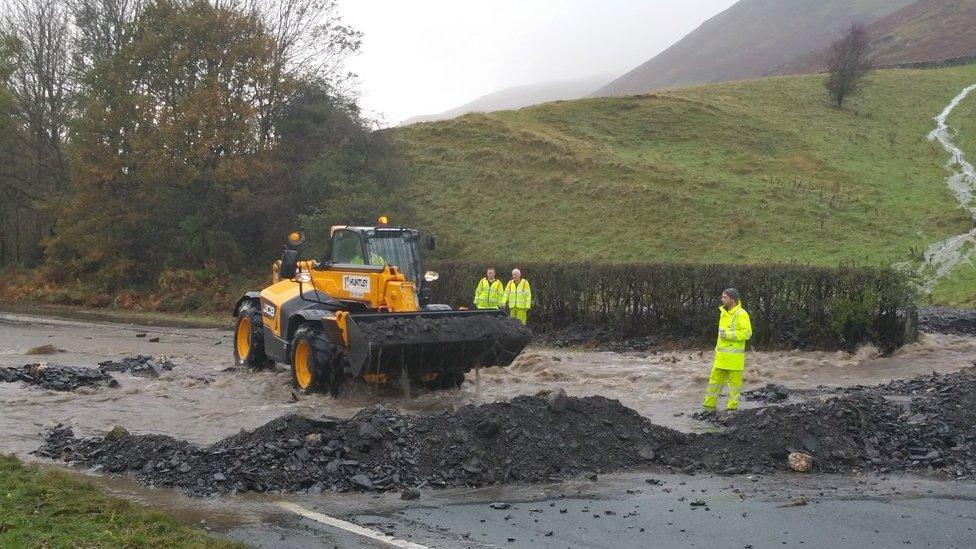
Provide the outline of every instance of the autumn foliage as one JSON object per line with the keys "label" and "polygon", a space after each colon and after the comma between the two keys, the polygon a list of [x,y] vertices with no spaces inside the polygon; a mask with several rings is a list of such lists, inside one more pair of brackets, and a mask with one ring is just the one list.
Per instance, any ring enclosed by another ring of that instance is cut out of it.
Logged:
{"label": "autumn foliage", "polygon": [[[223,273],[264,272],[286,234],[300,222],[314,225],[326,216],[351,221],[371,215],[403,178],[391,146],[360,114],[355,102],[342,93],[345,78],[340,60],[359,46],[359,34],[340,23],[333,0],[245,0],[226,2],[195,0],[10,0],[18,5],[3,27],[4,87],[0,89],[0,120],[26,135],[47,134],[64,164],[55,186],[39,184],[39,169],[0,178],[0,190],[29,192],[21,209],[33,216],[31,230],[17,235],[18,249],[38,250],[42,253],[0,254],[0,264],[34,265],[43,262],[54,281],[63,285],[82,279],[108,291],[163,284],[162,273],[201,271]],[[33,79],[59,80],[68,94],[65,120],[57,127],[45,127],[46,120],[30,118],[31,106],[48,98],[16,93],[22,81]],[[49,58],[70,62],[70,71],[45,73],[48,62],[30,66],[34,40],[53,30],[64,36]],[[11,163],[26,166],[42,155],[2,148],[0,154],[12,155]],[[43,15],[56,8],[64,20],[50,20]]]}

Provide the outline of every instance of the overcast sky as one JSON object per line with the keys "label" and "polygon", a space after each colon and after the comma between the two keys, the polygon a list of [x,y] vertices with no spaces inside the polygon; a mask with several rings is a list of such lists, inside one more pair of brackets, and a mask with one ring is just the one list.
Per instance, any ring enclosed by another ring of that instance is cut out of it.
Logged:
{"label": "overcast sky", "polygon": [[605,73],[622,74],[654,56],[711,17],[734,4],[735,0],[502,0],[487,1],[455,0],[341,0],[340,9],[346,22],[364,33],[362,51],[349,61],[349,69],[358,74],[361,103],[367,112],[389,126],[414,115],[439,113],[500,89],[551,80],[581,78]]}

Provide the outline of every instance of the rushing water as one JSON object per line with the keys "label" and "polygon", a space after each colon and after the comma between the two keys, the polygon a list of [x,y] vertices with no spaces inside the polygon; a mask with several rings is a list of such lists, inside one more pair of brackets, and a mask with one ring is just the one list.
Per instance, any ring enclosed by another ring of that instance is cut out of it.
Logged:
{"label": "rushing water", "polygon": [[[976,83],[961,91],[936,118],[936,127],[928,136],[930,140],[938,141],[951,156],[947,166],[953,173],[947,179],[947,184],[961,206],[971,213],[976,225],[976,204],[973,200],[976,189],[976,168],[966,159],[963,151],[955,144],[951,130],[947,122],[948,118],[958,105],[971,93],[976,89]],[[976,254],[976,228],[970,231],[950,238],[932,245],[925,251],[925,262],[932,270],[925,288],[930,291],[936,281],[950,273],[958,265],[965,262],[971,262]]]}
{"label": "rushing water", "polygon": [[[167,356],[178,366],[158,378],[140,378],[125,374],[112,374],[120,381],[120,388],[81,389],[67,393],[28,388],[19,383],[0,383],[0,452],[15,452],[25,457],[40,444],[43,428],[58,422],[70,423],[81,436],[101,434],[119,424],[137,433],[160,433],[201,443],[211,443],[244,429],[252,429],[284,414],[348,416],[376,403],[409,413],[445,410],[559,388],[575,396],[599,395],[614,398],[660,424],[688,430],[702,427],[688,417],[698,407],[713,357],[710,352],[684,351],[633,353],[591,352],[530,348],[507,368],[491,368],[470,374],[461,390],[430,392],[405,396],[396,387],[376,391],[359,385],[336,400],[326,395],[315,395],[296,400],[292,397],[290,374],[284,367],[264,372],[226,371],[231,362],[231,332],[211,329],[164,329],[28,318],[0,317],[0,366],[16,366],[39,361],[84,366],[137,353]],[[857,353],[788,351],[750,353],[746,381],[747,389],[774,382],[802,389],[825,385],[871,384],[936,371],[955,371],[976,361],[976,338],[932,335],[885,358],[868,346]],[[26,350],[48,343],[66,352],[47,356],[25,355]],[[148,329],[149,337],[135,337]],[[147,341],[160,336],[160,342]]]}

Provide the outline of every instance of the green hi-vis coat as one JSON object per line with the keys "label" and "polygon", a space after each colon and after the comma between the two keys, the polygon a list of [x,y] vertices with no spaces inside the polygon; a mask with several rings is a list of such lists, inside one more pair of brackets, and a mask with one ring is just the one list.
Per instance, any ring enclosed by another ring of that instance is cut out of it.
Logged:
{"label": "green hi-vis coat", "polygon": [[526,279],[522,278],[517,285],[512,279],[507,284],[503,301],[510,309],[530,309],[532,300],[530,284]]}
{"label": "green hi-vis coat", "polygon": [[730,311],[720,306],[719,330],[726,330],[726,338],[722,337],[720,331],[715,351],[714,367],[725,370],[743,370],[745,365],[745,353],[746,341],[752,337],[752,330],[751,323],[748,313],[738,303]]}
{"label": "green hi-vis coat", "polygon": [[474,296],[474,304],[477,309],[496,309],[500,307],[504,300],[504,289],[500,280],[496,279],[490,283],[485,276],[480,281],[476,288]]}

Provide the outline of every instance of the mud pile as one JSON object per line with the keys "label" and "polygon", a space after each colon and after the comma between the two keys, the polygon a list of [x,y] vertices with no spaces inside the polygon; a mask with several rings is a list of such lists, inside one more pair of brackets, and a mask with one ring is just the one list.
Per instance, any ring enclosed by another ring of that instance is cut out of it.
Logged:
{"label": "mud pile", "polygon": [[99,363],[99,369],[103,372],[117,372],[128,373],[135,376],[144,377],[157,377],[166,371],[170,371],[174,368],[174,364],[166,359],[153,357],[145,355],[137,355],[132,357],[127,357],[117,361],[107,360]]}
{"label": "mud pile", "polygon": [[31,364],[18,367],[12,367],[0,368],[0,381],[7,382],[23,382],[31,386],[56,391],[70,391],[84,386],[89,387],[105,386],[114,387],[119,383],[109,375],[96,369],[58,365],[36,364]]}
{"label": "mud pile", "polygon": [[805,403],[746,410],[731,414],[712,414],[711,419],[727,429],[724,433],[699,435],[690,445],[669,455],[665,463],[681,467],[730,473],[782,469],[788,453],[797,451],[813,455],[815,468],[826,473],[868,468],[881,472],[912,470],[938,470],[951,477],[976,478],[976,371],[970,369],[964,372],[932,375],[873,387],[859,387],[840,389]]}
{"label": "mud pile", "polygon": [[953,478],[976,478],[976,370],[962,373],[930,376],[886,385],[839,390],[798,404],[771,406],[732,413],[712,413],[707,417],[725,429],[719,433],[686,434],[656,425],[616,401],[599,397],[571,398],[559,393],[468,407],[455,411],[408,416],[382,407],[367,408],[349,420],[281,417],[253,431],[245,431],[205,448],[160,435],[132,435],[119,428],[102,438],[77,439],[67,426],[51,430],[37,454],[119,473],[133,471],[140,482],[155,486],[174,486],[196,495],[241,491],[334,491],[461,486],[554,480],[587,472],[607,472],[653,463],[688,472],[705,471],[728,474],[786,471],[788,453],[798,451],[813,455],[815,471],[838,472],[858,470],[939,472]]}
{"label": "mud pile", "polygon": [[47,442],[36,453],[42,456],[78,463],[115,473],[131,471],[145,485],[179,487],[194,496],[237,491],[311,491],[383,490],[412,487],[476,486],[493,483],[546,481],[587,472],[616,470],[654,460],[659,449],[679,443],[687,436],[653,424],[619,402],[600,397],[568,398],[552,404],[545,398],[524,396],[505,402],[466,407],[457,411],[409,417],[382,407],[368,408],[349,420],[317,420],[296,416],[281,417],[255,430],[243,432],[208,447],[200,447],[165,436],[129,434],[119,427],[102,438],[76,439],[69,427],[59,427],[47,432]]}
{"label": "mud pile", "polygon": [[477,339],[492,339],[511,340],[528,342],[532,337],[531,331],[519,322],[504,316],[486,315],[457,316],[445,315],[428,317],[420,316],[411,316],[407,317],[395,316],[374,321],[365,321],[358,323],[365,337],[375,344],[399,344],[405,341],[428,342],[456,342]]}

